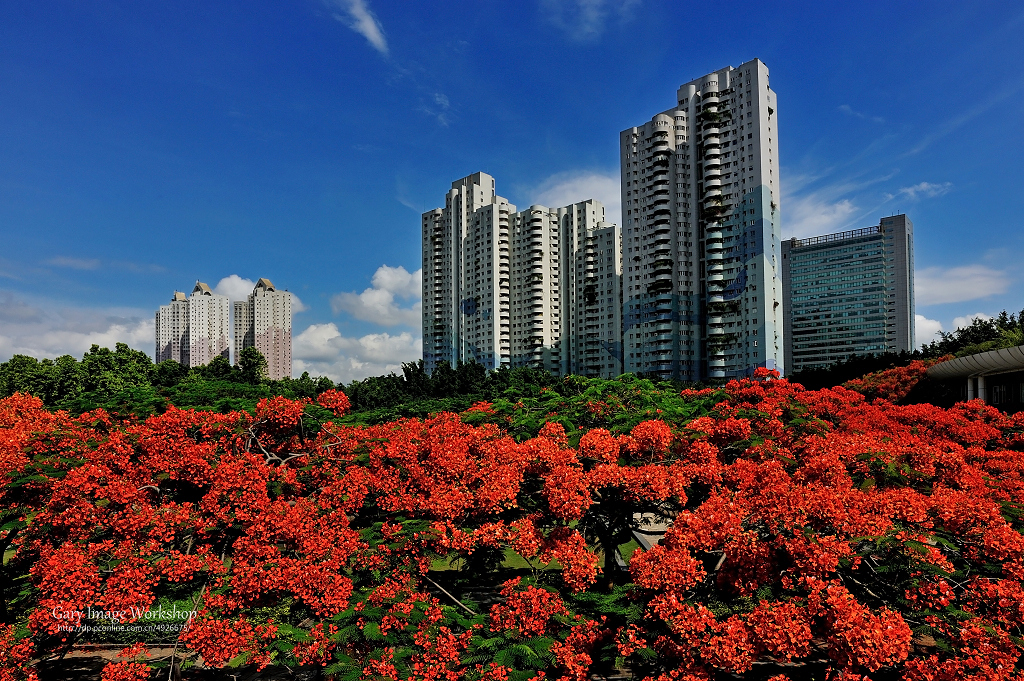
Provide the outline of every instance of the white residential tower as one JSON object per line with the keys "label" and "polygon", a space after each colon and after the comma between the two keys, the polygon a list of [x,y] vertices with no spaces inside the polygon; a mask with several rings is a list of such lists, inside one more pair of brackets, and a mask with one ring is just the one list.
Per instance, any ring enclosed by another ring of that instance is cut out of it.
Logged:
{"label": "white residential tower", "polygon": [[591,200],[556,209],[535,205],[521,212],[495,193],[494,178],[481,172],[454,182],[443,207],[423,214],[423,313],[424,361],[429,372],[441,364],[475,361],[487,367],[532,366],[560,374],[571,372],[610,376],[621,374],[621,262],[618,256],[619,228],[604,222],[604,206]]}
{"label": "white residential tower", "polygon": [[736,68],[727,67],[680,86],[675,106],[620,134],[621,182],[623,221],[625,370],[681,380],[719,379],[749,375],[757,366],[783,370],[783,318],[780,264],[778,133],[775,93],[769,88],[767,67],[757,58]]}
{"label": "white residential tower", "polygon": [[234,301],[234,340],[236,364],[243,350],[248,347],[256,347],[267,360],[268,376],[272,381],[291,376],[292,330],[292,294],[287,291],[278,291],[269,279],[260,278],[246,301]]}
{"label": "white residential tower", "polygon": [[230,299],[226,296],[215,294],[206,283],[197,282],[188,300],[189,338],[189,366],[199,366],[208,364],[217,355],[229,360],[231,332],[230,325]]}
{"label": "white residential tower", "polygon": [[155,363],[172,360],[185,366],[190,366],[189,353],[189,323],[188,300],[184,292],[175,291],[169,304],[160,306],[155,316],[155,334],[156,338]]}

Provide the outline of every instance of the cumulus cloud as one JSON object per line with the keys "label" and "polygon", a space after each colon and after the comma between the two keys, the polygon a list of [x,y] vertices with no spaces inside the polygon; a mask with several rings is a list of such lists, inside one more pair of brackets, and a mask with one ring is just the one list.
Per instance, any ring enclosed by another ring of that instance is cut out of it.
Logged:
{"label": "cumulus cloud", "polygon": [[62,306],[51,301],[26,299],[12,292],[0,291],[0,361],[5,361],[15,354],[27,355],[39,358],[52,358],[67,354],[80,357],[94,344],[112,348],[118,341],[152,355],[154,343],[154,320],[151,311],[117,308],[74,308]]}
{"label": "cumulus cloud", "polygon": [[[222,278],[213,289],[216,294],[228,296],[233,301],[245,301],[252,292],[255,287],[256,282],[250,279],[243,278],[236,274],[232,274],[227,277]],[[293,291],[292,294],[292,309],[293,313],[297,313],[305,311],[309,309]]]}
{"label": "cumulus cloud", "polygon": [[921,182],[912,186],[900,188],[896,194],[887,194],[885,198],[890,199],[900,196],[905,196],[911,200],[917,200],[921,198],[933,198],[949,192],[952,187],[952,182],[938,183]]}
{"label": "cumulus cloud", "polygon": [[972,314],[957,317],[953,319],[952,325],[954,329],[970,327],[976,319],[988,320],[993,318],[991,316],[981,312],[977,312]]}
{"label": "cumulus cloud", "polygon": [[293,339],[293,375],[297,376],[306,370],[312,375],[326,375],[337,381],[349,382],[357,379],[399,371],[402,363],[418,360],[422,355],[422,339],[407,332],[394,335],[383,333],[368,334],[358,338],[343,336],[334,323],[310,325]]}
{"label": "cumulus cloud", "polygon": [[969,301],[1005,293],[1012,282],[1005,271],[995,269],[979,264],[974,264],[947,268],[941,267],[929,267],[915,272],[915,297],[918,305],[931,305]]}
{"label": "cumulus cloud", "polygon": [[334,18],[344,23],[354,31],[364,36],[373,47],[382,54],[387,55],[389,50],[382,26],[370,9],[365,0],[333,0],[333,5],[345,12],[345,14],[335,13]]}
{"label": "cumulus cloud", "polygon": [[608,174],[591,171],[571,171],[552,175],[533,190],[530,203],[553,208],[561,207],[590,199],[598,200],[606,207],[606,221],[622,225],[620,181],[618,173]]}
{"label": "cumulus cloud", "polygon": [[592,41],[600,37],[605,31],[608,19],[616,15],[620,21],[628,20],[631,16],[632,9],[639,4],[639,0],[541,0],[541,13],[547,21],[566,32],[570,39],[580,42]]}
{"label": "cumulus cloud", "polygon": [[930,343],[939,338],[939,332],[944,330],[940,321],[931,319],[919,314],[915,314],[915,347],[919,347]]}
{"label": "cumulus cloud", "polygon": [[[358,319],[377,323],[386,326],[404,325],[409,326],[419,326],[421,321],[421,292],[422,270],[417,270],[411,273],[403,267],[392,267],[383,264],[375,273],[371,281],[371,287],[364,289],[361,293],[349,292],[338,293],[331,298],[331,307],[336,314],[345,312]],[[414,302],[408,307],[402,307],[397,299]]]}
{"label": "cumulus cloud", "polygon": [[227,296],[233,301],[242,301],[247,300],[255,286],[255,282],[250,279],[243,278],[236,274],[232,274],[221,279],[214,288],[214,292],[218,294]]}

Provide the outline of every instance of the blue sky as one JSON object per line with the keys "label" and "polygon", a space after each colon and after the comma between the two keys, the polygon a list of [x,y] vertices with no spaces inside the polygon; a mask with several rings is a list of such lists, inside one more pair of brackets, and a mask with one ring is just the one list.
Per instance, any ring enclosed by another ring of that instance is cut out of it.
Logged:
{"label": "blue sky", "polygon": [[375,374],[419,356],[419,212],[440,205],[451,181],[481,169],[495,176],[498,192],[520,206],[598,198],[618,215],[617,133],[672,105],[678,85],[715,69],[757,57],[768,65],[779,105],[783,235],[805,236],[876,224],[880,216],[905,211],[915,224],[920,338],[975,315],[1022,308],[1020,255],[1024,247],[1024,7],[1016,2],[729,3],[716,5],[638,0],[530,0],[468,3],[365,0],[305,0],[192,2],[58,1],[0,4],[0,356],[82,354],[92,342],[109,345],[120,340],[152,353],[152,312],[177,289],[189,291],[197,277],[236,297],[259,276],[297,294],[304,309],[294,319],[296,369],[348,379]]}

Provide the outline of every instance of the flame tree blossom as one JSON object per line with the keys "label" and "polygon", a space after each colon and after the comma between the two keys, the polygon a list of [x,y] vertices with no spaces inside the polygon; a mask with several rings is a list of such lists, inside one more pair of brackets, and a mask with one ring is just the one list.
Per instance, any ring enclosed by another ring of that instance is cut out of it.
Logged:
{"label": "flame tree blossom", "polygon": [[[546,411],[533,432],[510,431],[502,405],[479,403],[466,412],[366,426],[341,425],[349,400],[336,390],[311,400],[265,399],[252,414],[176,410],[142,419],[93,411],[77,417],[46,411],[36,398],[18,394],[0,402],[0,522],[7,560],[4,578],[23,587],[4,591],[0,678],[34,679],[32,660],[73,644],[55,613],[110,612],[129,624],[172,601],[194,611],[194,620],[179,633],[177,661],[202,659],[205,665],[321,667],[328,676],[357,673],[366,679],[584,679],[628,666],[638,678],[707,680],[728,676],[782,679],[803,669],[824,669],[830,678],[865,678],[876,673],[913,680],[1020,679],[1024,613],[1024,537],[1020,534],[1024,488],[1024,415],[1009,416],[976,400],[945,409],[926,404],[900,404],[924,371],[911,365],[826,390],[808,391],[769,372],[680,396],[686,411],[648,409],[627,428],[616,426],[629,401],[582,390],[578,412]],[[102,672],[107,679],[143,678],[169,661],[151,658],[144,641],[127,649]],[[565,413],[584,413],[588,425],[573,424]]]}

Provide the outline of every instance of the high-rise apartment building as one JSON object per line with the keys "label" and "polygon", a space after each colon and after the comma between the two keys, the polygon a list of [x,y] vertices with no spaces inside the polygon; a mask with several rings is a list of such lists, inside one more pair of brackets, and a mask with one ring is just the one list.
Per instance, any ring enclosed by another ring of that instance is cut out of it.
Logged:
{"label": "high-rise apartment building", "polygon": [[423,356],[427,371],[433,371],[442,360],[453,366],[460,361],[475,361],[489,368],[509,365],[511,357],[509,264],[510,260],[510,217],[515,208],[505,199],[496,195],[494,178],[484,173],[476,173],[453,183],[443,206],[422,215],[422,298]]}
{"label": "high-rise apartment building", "polygon": [[215,294],[207,284],[198,281],[188,299],[188,308],[189,366],[199,366],[207,364],[218,355],[229,361],[231,331],[230,326],[230,299],[226,296]]}
{"label": "high-rise apartment building", "polygon": [[782,272],[786,313],[785,328],[786,365],[791,372],[822,367],[855,355],[914,350],[914,290],[913,223],[903,214],[881,219],[877,226],[803,239],[790,239],[782,243]]}
{"label": "high-rise apartment building", "polygon": [[736,377],[750,374],[757,366],[783,370],[783,311],[779,272],[781,256],[777,108],[775,93],[769,87],[767,67],[757,58],[736,68],[727,67],[680,86],[676,105],[643,124],[620,133],[623,221],[625,370],[683,380]]}
{"label": "high-rise apartment building", "polygon": [[496,193],[494,179],[483,172],[453,182],[444,206],[423,214],[423,349],[425,365],[432,372],[440,363],[477,362],[489,368],[504,366],[532,366],[558,373],[574,372],[608,376],[621,374],[621,271],[617,227],[604,222],[604,207],[598,202],[588,201],[556,209],[535,205],[522,212]]}
{"label": "high-rise apartment building", "polygon": [[155,317],[155,333],[156,339],[155,362],[159,363],[168,360],[172,360],[185,366],[190,366],[189,351],[189,323],[188,300],[184,292],[175,291],[169,304],[158,307]]}
{"label": "high-rise apartment building", "polygon": [[603,205],[595,201],[586,201],[558,210],[562,231],[562,269],[564,322],[566,334],[562,372],[587,376],[615,377],[623,373],[622,352],[622,276],[623,266],[620,228],[616,224],[604,222],[605,212]]}
{"label": "high-rise apartment building", "polygon": [[269,379],[276,380],[291,376],[292,352],[292,295],[288,290],[278,291],[269,279],[260,278],[246,301],[234,301],[235,349],[236,363],[243,349],[255,346],[267,360]]}

